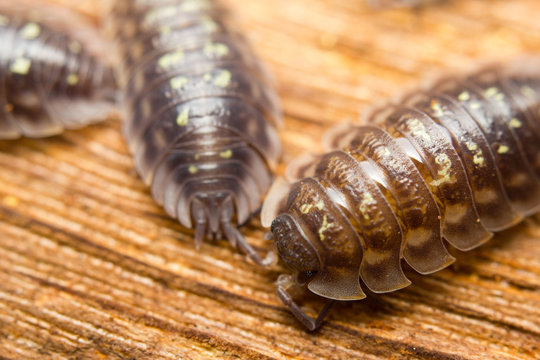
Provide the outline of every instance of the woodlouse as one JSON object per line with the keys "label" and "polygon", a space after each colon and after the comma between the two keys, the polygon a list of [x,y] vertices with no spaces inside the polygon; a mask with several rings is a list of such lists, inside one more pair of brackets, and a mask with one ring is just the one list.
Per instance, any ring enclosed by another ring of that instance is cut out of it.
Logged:
{"label": "woodlouse", "polygon": [[75,129],[97,121],[103,120],[117,109],[117,86],[112,69],[87,51],[81,43],[64,32],[54,30],[42,23],[0,13],[0,139],[13,139],[21,136],[40,137],[55,135],[66,129]]}
{"label": "woodlouse", "polygon": [[[373,112],[369,119],[379,126],[351,126],[333,131],[328,141],[336,150],[316,158],[312,163],[297,163],[296,170],[301,180],[293,184],[278,181],[272,188],[262,210],[262,225],[269,226],[281,259],[293,271],[293,275],[282,275],[277,283],[279,296],[301,322],[311,330],[318,328],[333,300],[356,300],[366,297],[359,280],[373,293],[387,293],[410,285],[401,268],[401,258],[420,274],[428,274],[445,268],[455,260],[447,251],[442,238],[458,249],[465,251],[476,247],[488,240],[493,233],[514,225],[524,217],[537,211],[540,205],[540,77],[513,70],[509,67],[490,66],[467,76],[442,79],[427,90],[413,92],[404,97],[401,102]],[[331,300],[315,320],[300,310],[288,291],[294,286],[307,286],[308,291]]]}
{"label": "woodlouse", "polygon": [[240,37],[227,29],[223,17],[223,11],[209,0],[154,0],[132,1],[124,0],[116,2],[112,10],[112,31],[119,44],[125,90],[126,119],[124,133],[138,172],[147,185],[151,185],[152,196],[171,216],[177,218],[184,227],[195,228],[195,242],[198,247],[205,236],[219,238],[223,235],[234,247],[238,246],[256,263],[264,262],[237,229],[257,211],[271,182],[272,172],[280,154],[280,142],[275,128],[282,120],[276,95],[270,87],[266,72]]}

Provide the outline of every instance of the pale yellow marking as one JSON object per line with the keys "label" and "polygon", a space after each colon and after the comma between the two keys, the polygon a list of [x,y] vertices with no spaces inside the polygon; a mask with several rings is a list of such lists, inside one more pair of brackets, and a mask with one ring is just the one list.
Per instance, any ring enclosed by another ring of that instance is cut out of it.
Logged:
{"label": "pale yellow marking", "polygon": [[171,31],[171,27],[169,26],[162,26],[159,31],[161,35],[168,36],[166,35],[170,35]]}
{"label": "pale yellow marking", "polygon": [[464,91],[458,95],[458,100],[462,101],[463,102],[468,101],[470,99],[470,95],[468,91]]}
{"label": "pale yellow marking", "polygon": [[321,200],[319,202],[314,205],[312,204],[303,204],[300,209],[303,214],[306,214],[314,207],[320,210],[323,210],[324,206],[324,202],[325,201]]}
{"label": "pale yellow marking", "polygon": [[481,152],[480,151],[475,154],[474,153],[473,160],[474,164],[475,164],[480,167],[486,166],[485,165],[485,161],[484,157],[483,157]]}
{"label": "pale yellow marking", "polygon": [[178,76],[176,77],[175,77],[170,80],[170,84],[171,88],[176,89],[176,90],[180,89],[185,85],[188,83],[188,79],[186,77],[182,76]]}
{"label": "pale yellow marking", "polygon": [[476,151],[476,152],[473,156],[473,163],[480,167],[486,166],[485,165],[485,160],[483,156],[481,149],[480,151],[477,144],[471,141],[467,141],[466,144],[467,148],[472,152]]}
{"label": "pale yellow marking", "polygon": [[183,59],[184,55],[184,53],[182,49],[181,49],[176,50],[176,51],[162,55],[158,60],[158,64],[162,69],[166,69],[173,65],[177,64]]}
{"label": "pale yellow marking", "polygon": [[22,38],[29,40],[37,38],[40,35],[41,31],[41,27],[37,24],[33,22],[28,23],[22,27],[19,33]]}
{"label": "pale yellow marking", "polygon": [[190,110],[189,108],[185,108],[177,117],[176,122],[178,126],[186,126],[189,121],[189,114]]}
{"label": "pale yellow marking", "polygon": [[146,23],[153,24],[158,22],[157,20],[169,17],[176,15],[178,10],[176,6],[170,5],[169,6],[165,6],[156,8],[147,13],[144,19],[145,24]]}
{"label": "pale yellow marking", "polygon": [[200,158],[200,154],[195,154],[194,157],[195,160],[199,160]]}
{"label": "pale yellow marking", "polygon": [[329,229],[334,226],[334,223],[328,223],[327,215],[324,215],[323,218],[323,223],[319,229],[318,232],[319,236],[321,241],[325,239],[324,231],[328,230]]}
{"label": "pale yellow marking", "polygon": [[224,159],[229,159],[231,158],[233,153],[231,149],[230,149],[220,152],[219,156]]}
{"label": "pale yellow marking", "polygon": [[508,152],[509,151],[509,147],[505,145],[500,145],[497,150],[498,153],[500,154],[504,154]]}
{"label": "pale yellow marking", "polygon": [[439,117],[444,115],[444,112],[441,107],[439,102],[435,100],[432,100],[430,105],[432,110],[434,111],[434,116]]}
{"label": "pale yellow marking", "polygon": [[202,21],[202,23],[206,30],[210,33],[216,32],[218,30],[218,26],[216,22],[212,19],[209,17],[204,17]]}
{"label": "pale yellow marking", "polygon": [[23,57],[19,57],[14,60],[10,67],[10,71],[13,73],[17,74],[24,75],[28,74],[29,71],[31,66],[31,62],[30,60]]}
{"label": "pale yellow marking", "polygon": [[361,202],[359,206],[359,209],[363,216],[365,220],[369,220],[370,218],[368,211],[368,207],[371,206],[376,205],[376,202],[371,193],[365,193]]}
{"label": "pale yellow marking", "polygon": [[479,109],[482,107],[481,103],[475,101],[470,103],[469,107],[474,110]]}
{"label": "pale yellow marking", "polygon": [[227,45],[220,43],[207,43],[204,48],[203,50],[205,54],[209,57],[222,57],[228,54],[230,50],[229,49]]}
{"label": "pale yellow marking", "polygon": [[78,75],[74,73],[70,73],[67,77],[66,82],[67,80],[68,85],[72,86],[76,85],[79,81],[79,79]]}
{"label": "pale yellow marking", "polygon": [[205,0],[188,0],[181,5],[180,6],[180,10],[183,12],[194,12],[199,11],[205,9],[209,7],[209,2]]}
{"label": "pale yellow marking", "polygon": [[500,102],[504,100],[505,96],[504,93],[500,92],[499,88],[495,87],[490,87],[485,90],[484,95],[489,98],[493,98],[498,101]]}
{"label": "pale yellow marking", "polygon": [[415,137],[419,137],[424,139],[426,141],[431,141],[431,138],[427,132],[425,127],[423,123],[419,120],[416,118],[414,118],[409,120],[407,124],[411,132]]}
{"label": "pale yellow marking", "polygon": [[520,128],[522,126],[522,122],[518,119],[516,118],[512,118],[509,123],[509,126],[512,128]]}
{"label": "pale yellow marking", "polygon": [[206,82],[208,82],[212,79],[212,75],[209,73],[205,73],[203,76],[203,80]]}
{"label": "pale yellow marking", "polygon": [[527,86],[522,86],[520,90],[522,94],[523,95],[529,97],[533,97],[537,94],[536,93],[531,87]]}
{"label": "pale yellow marking", "polygon": [[68,45],[68,47],[69,51],[75,54],[79,54],[82,50],[82,46],[79,42],[75,41],[71,41]]}
{"label": "pale yellow marking", "polygon": [[470,141],[466,142],[466,144],[467,148],[471,151],[474,151],[478,149],[478,145],[475,143],[471,141]]}
{"label": "pale yellow marking", "polygon": [[484,95],[487,97],[494,97],[497,93],[498,95],[499,91],[497,87],[489,87],[484,91]]}
{"label": "pale yellow marking", "polygon": [[232,76],[231,72],[227,70],[222,70],[216,77],[214,80],[214,85],[224,88],[228,87],[230,85]]}
{"label": "pale yellow marking", "polygon": [[20,199],[12,195],[6,195],[5,197],[4,195],[3,201],[2,199],[3,204],[9,207],[17,207],[20,203]]}
{"label": "pale yellow marking", "polygon": [[451,161],[446,154],[440,154],[436,157],[435,162],[443,168],[437,171],[438,179],[430,182],[430,186],[439,186],[444,183],[454,182],[455,180],[450,176],[450,172],[452,165]]}
{"label": "pale yellow marking", "polygon": [[1,15],[0,16],[0,26],[2,27],[4,27],[10,24],[8,23],[10,22],[8,17]]}
{"label": "pale yellow marking", "polygon": [[188,169],[189,173],[193,175],[194,173],[195,175],[198,171],[198,170],[197,166],[193,165],[190,165]]}

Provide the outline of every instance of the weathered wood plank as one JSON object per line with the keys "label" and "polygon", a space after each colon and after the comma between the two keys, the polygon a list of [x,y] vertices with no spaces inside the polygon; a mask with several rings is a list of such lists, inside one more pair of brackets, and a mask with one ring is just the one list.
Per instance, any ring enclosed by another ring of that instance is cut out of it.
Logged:
{"label": "weathered wood plank", "polygon": [[[224,242],[204,243],[200,251],[194,250],[190,233],[166,216],[137,177],[121,137],[119,120],[112,121],[50,139],[0,142],[0,358],[80,359],[84,358],[191,359],[220,359],[355,358],[369,359],[408,358],[435,359],[536,359],[540,357],[540,217],[533,217],[512,230],[504,232],[480,249],[458,255],[457,265],[429,277],[408,273],[414,285],[392,295],[370,295],[366,301],[338,304],[320,332],[306,333],[275,297],[273,283],[283,268],[257,269]],[[282,135],[286,151],[283,163],[306,150],[320,149],[319,137],[331,124],[355,118],[370,105],[439,72],[461,71],[481,60],[502,60],[540,51],[540,4],[534,0],[457,0],[449,4],[416,11],[395,10],[376,13],[366,8],[361,1],[335,0],[254,1],[224,0],[242,29],[274,73],[286,116]],[[264,230],[255,221],[245,229],[249,240],[262,251],[270,246],[263,239]],[[98,11],[88,2],[53,1],[77,7],[86,15]],[[315,308],[321,303],[308,301]]]}

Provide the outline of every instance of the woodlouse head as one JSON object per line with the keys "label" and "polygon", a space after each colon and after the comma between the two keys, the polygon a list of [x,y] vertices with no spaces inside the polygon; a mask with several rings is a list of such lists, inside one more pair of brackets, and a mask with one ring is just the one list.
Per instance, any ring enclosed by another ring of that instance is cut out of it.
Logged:
{"label": "woodlouse head", "polygon": [[272,222],[271,229],[272,235],[280,257],[289,268],[299,273],[314,275],[320,268],[320,263],[316,251],[294,218],[288,214],[281,214]]}

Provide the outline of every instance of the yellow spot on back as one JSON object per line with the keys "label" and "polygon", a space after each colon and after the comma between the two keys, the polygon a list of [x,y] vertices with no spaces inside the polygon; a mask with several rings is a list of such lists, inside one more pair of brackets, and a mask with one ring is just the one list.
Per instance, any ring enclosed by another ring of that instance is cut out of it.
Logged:
{"label": "yellow spot on back", "polygon": [[481,152],[480,151],[475,154],[474,153],[473,160],[474,164],[475,164],[480,167],[486,166],[485,165],[485,161],[484,157],[483,157]]}
{"label": "yellow spot on back", "polygon": [[0,15],[0,26],[4,27],[8,25],[9,25],[9,18],[3,15]]}
{"label": "yellow spot on back", "polygon": [[185,85],[188,83],[188,79],[186,77],[182,76],[178,76],[176,77],[175,77],[170,80],[170,84],[171,88],[176,89],[176,90],[180,89]]}
{"label": "yellow spot on back", "polygon": [[72,53],[77,54],[81,52],[82,48],[81,44],[79,42],[75,41],[71,41],[68,45],[68,48]]}
{"label": "yellow spot on back", "polygon": [[324,240],[325,238],[324,232],[334,226],[334,223],[329,223],[327,217],[327,215],[324,215],[323,218],[323,222],[321,226],[318,231],[318,232],[320,239],[320,240]]}
{"label": "yellow spot on back", "polygon": [[487,97],[492,97],[496,95],[499,92],[497,87],[490,87],[485,90],[484,95]]}
{"label": "yellow spot on back", "polygon": [[176,50],[176,51],[162,55],[158,60],[158,64],[160,68],[165,69],[166,69],[173,65],[177,64],[183,59],[184,55],[184,53],[182,49],[181,49]]}
{"label": "yellow spot on back", "polygon": [[203,50],[205,54],[209,57],[222,57],[228,54],[229,53],[229,49],[227,45],[220,43],[207,43],[204,48]]}
{"label": "yellow spot on back", "polygon": [[473,102],[471,102],[469,106],[471,108],[469,109],[477,110],[475,109],[480,109],[482,105],[480,105],[482,104],[476,101]]}
{"label": "yellow spot on back", "polygon": [[9,207],[15,207],[19,205],[20,203],[20,199],[12,195],[6,195],[5,197],[4,195],[3,201],[2,199],[3,204]]}
{"label": "yellow spot on back", "polygon": [[168,5],[168,6],[157,7],[146,14],[144,21],[146,23],[152,24],[157,23],[159,19],[170,17],[171,17],[177,14],[177,7],[172,5]]}
{"label": "yellow spot on back", "polygon": [[193,175],[194,173],[195,175],[198,171],[198,170],[197,166],[193,165],[190,165],[188,169],[189,173]]}
{"label": "yellow spot on back", "polygon": [[78,83],[79,79],[78,75],[74,73],[70,73],[67,77],[67,81],[68,85],[74,86],[75,85]]}
{"label": "yellow spot on back", "polygon": [[307,214],[311,209],[315,207],[316,208],[320,210],[323,210],[324,206],[324,202],[325,201],[321,200],[315,204],[303,204],[300,209],[303,214]]}
{"label": "yellow spot on back", "polygon": [[523,95],[529,97],[534,97],[536,93],[535,92],[531,87],[527,86],[522,86],[520,90],[522,94]]}
{"label": "yellow spot on back", "polygon": [[468,91],[464,91],[458,95],[458,100],[462,101],[465,102],[463,101],[468,101],[470,99],[470,95]]}
{"label": "yellow spot on back", "polygon": [[439,117],[444,115],[444,112],[441,107],[439,102],[435,100],[432,100],[430,105],[432,110],[434,111],[434,116]]}
{"label": "yellow spot on back", "polygon": [[17,74],[24,75],[28,74],[29,71],[31,66],[31,62],[29,59],[22,57],[17,57],[13,62],[10,67],[10,71],[13,73]]}
{"label": "yellow spot on back", "polygon": [[219,156],[224,159],[229,159],[231,158],[233,153],[231,149],[230,149],[220,152]]}
{"label": "yellow spot on back", "polygon": [[171,27],[169,26],[162,26],[159,31],[161,35],[165,35],[165,36],[170,34],[171,32]]}
{"label": "yellow spot on back", "polygon": [[200,154],[195,154],[194,157],[195,160],[199,160],[200,158]]}
{"label": "yellow spot on back", "polygon": [[19,33],[22,38],[29,40],[37,38],[40,35],[41,31],[41,27],[37,24],[33,22],[28,23],[22,27]]}
{"label": "yellow spot on back", "polygon": [[444,183],[454,182],[456,180],[451,177],[450,172],[452,165],[451,161],[446,154],[440,154],[436,157],[435,162],[442,168],[437,172],[438,178],[430,182],[430,186],[439,186]]}
{"label": "yellow spot on back", "polygon": [[475,143],[471,141],[470,141],[466,142],[466,144],[467,148],[471,151],[474,151],[478,149],[478,145]]}
{"label": "yellow spot on back", "polygon": [[520,128],[522,126],[522,122],[518,119],[516,118],[512,118],[509,123],[509,126],[512,128]]}
{"label": "yellow spot on back", "polygon": [[365,193],[359,207],[360,212],[362,213],[365,220],[369,220],[371,218],[370,217],[368,213],[368,207],[376,204],[376,202],[371,194],[372,193]]}
{"label": "yellow spot on back", "polygon": [[202,23],[206,30],[210,33],[212,33],[218,30],[218,26],[216,22],[209,17],[204,17],[202,21]]}
{"label": "yellow spot on back", "polygon": [[504,154],[508,152],[509,151],[509,147],[505,145],[502,144],[498,147],[497,152],[500,154]]}
{"label": "yellow spot on back", "polygon": [[186,126],[189,120],[189,114],[190,110],[189,108],[185,108],[177,117],[176,122],[178,126]]}
{"label": "yellow spot on back", "polygon": [[187,0],[181,5],[180,6],[180,10],[183,12],[194,12],[206,9],[210,6],[209,2],[206,0]]}
{"label": "yellow spot on back", "polygon": [[209,73],[205,73],[203,76],[203,80],[207,82],[209,82],[212,78],[211,74]]}
{"label": "yellow spot on back", "polygon": [[230,71],[226,70],[222,70],[217,76],[214,80],[214,85],[224,88],[230,85],[232,75]]}
{"label": "yellow spot on back", "polygon": [[409,120],[407,124],[411,132],[415,137],[419,137],[422,138],[427,141],[431,141],[431,139],[429,135],[426,131],[424,124],[419,120],[416,118],[414,118]]}

